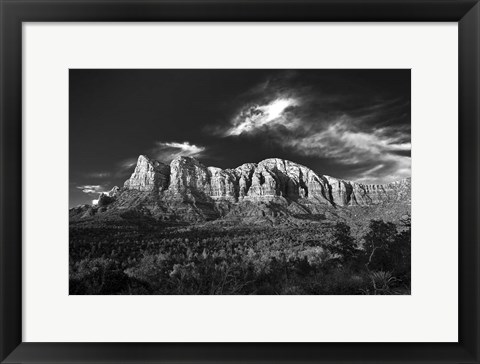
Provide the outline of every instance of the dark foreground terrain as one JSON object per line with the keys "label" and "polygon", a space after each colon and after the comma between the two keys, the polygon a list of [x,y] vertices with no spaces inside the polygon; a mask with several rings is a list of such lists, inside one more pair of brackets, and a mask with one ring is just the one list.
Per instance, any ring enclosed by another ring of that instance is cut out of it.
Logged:
{"label": "dark foreground terrain", "polygon": [[279,222],[268,224],[248,224],[231,221],[217,221],[185,225],[146,220],[75,222],[70,223],[70,282],[69,289],[71,295],[109,295],[113,294],[170,295],[194,294],[198,295],[217,294],[238,295],[261,294],[351,295],[364,294],[410,294],[410,218],[392,223],[377,219],[368,221],[360,227],[318,218],[304,221],[298,226]]}

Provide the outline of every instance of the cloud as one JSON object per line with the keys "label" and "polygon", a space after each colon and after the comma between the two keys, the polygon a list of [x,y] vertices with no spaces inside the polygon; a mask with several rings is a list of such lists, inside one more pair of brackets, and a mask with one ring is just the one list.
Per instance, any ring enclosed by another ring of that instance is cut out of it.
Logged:
{"label": "cloud", "polygon": [[185,141],[181,143],[177,142],[157,142],[156,145],[152,151],[152,156],[156,159],[163,162],[169,162],[177,157],[181,156],[192,157],[199,157],[203,156],[207,148],[202,146],[198,146]]}
{"label": "cloud", "polygon": [[323,157],[329,157],[334,158],[343,163],[357,163],[372,155],[379,156],[384,153],[396,151],[408,151],[412,148],[410,142],[400,142],[398,137],[389,137],[390,128],[385,128],[379,131],[372,131],[368,132],[356,130],[352,127],[353,122],[346,117],[343,117],[338,120],[319,130],[314,130],[310,127],[304,127],[303,135],[299,135],[295,138],[288,138],[288,136],[276,135],[281,139],[281,142],[294,149],[300,154],[308,156],[320,155]]}
{"label": "cloud", "polygon": [[[93,172],[85,174],[85,177],[96,180],[94,183],[102,182],[104,184],[93,184],[76,186],[76,188],[87,194],[96,194],[107,191],[104,186],[111,182],[103,179],[110,177],[114,179],[123,179],[130,175],[133,171],[137,163],[138,157],[123,159],[115,165],[112,172]],[[204,155],[207,148],[203,146],[200,146],[186,142],[157,142],[154,147],[146,153],[153,158],[162,162],[168,163],[178,156],[183,156],[200,157]],[[87,178],[86,182],[91,182]]]}
{"label": "cloud", "polygon": [[396,133],[391,127],[369,132],[355,129],[353,120],[345,116],[325,127],[317,129],[303,125],[303,130],[294,137],[285,133],[273,133],[275,142],[293,150],[299,155],[310,157],[318,157],[331,160],[338,164],[350,167],[351,173],[347,171],[345,177],[353,179],[359,182],[380,183],[401,179],[410,176],[411,160],[409,153],[411,149],[411,143],[404,140],[404,135]]}
{"label": "cloud", "polygon": [[237,112],[225,125],[217,127],[215,134],[225,138],[256,138],[263,143],[267,142],[305,158],[316,158],[329,165],[335,166],[337,171],[342,171],[339,177],[366,183],[384,183],[408,177],[411,173],[410,103],[409,95],[386,95],[382,93],[373,93],[368,89],[364,92],[358,89],[351,90],[342,86],[324,91],[321,84],[311,87],[306,84],[297,83],[293,73],[284,78],[278,76],[261,83],[245,94],[247,98]]}
{"label": "cloud", "polygon": [[137,161],[137,158],[127,158],[129,159],[122,160],[119,164],[119,166],[123,169],[128,169],[135,165]]}
{"label": "cloud", "polygon": [[279,98],[273,100],[269,103],[264,105],[253,105],[244,109],[237,115],[233,121],[233,125],[223,132],[223,136],[236,136],[245,133],[253,133],[258,129],[268,125],[279,123],[279,124],[288,125],[288,118],[285,118],[286,113],[289,108],[299,105],[299,101],[293,98]]}
{"label": "cloud", "polygon": [[[165,163],[169,163],[178,156],[183,156],[200,157],[205,155],[206,147],[195,145],[185,141],[181,143],[177,142],[157,142],[154,147],[148,150],[146,154],[154,159]],[[136,165],[138,157],[125,159],[117,163],[118,169],[113,175],[117,178],[123,178],[133,172],[133,170]]]}
{"label": "cloud", "polygon": [[97,194],[103,192],[105,192],[105,188],[101,185],[83,185],[81,186],[77,186],[76,188],[81,190],[83,192],[89,194]]}
{"label": "cloud", "polygon": [[136,158],[131,158],[125,159],[121,161],[117,164],[118,168],[118,169],[115,174],[115,177],[122,177],[130,173],[134,166],[136,165],[138,157]]}

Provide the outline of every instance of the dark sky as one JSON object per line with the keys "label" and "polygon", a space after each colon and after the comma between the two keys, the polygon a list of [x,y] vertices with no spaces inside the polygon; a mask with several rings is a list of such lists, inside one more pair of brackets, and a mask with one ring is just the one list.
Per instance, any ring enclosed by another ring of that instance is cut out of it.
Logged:
{"label": "dark sky", "polygon": [[88,203],[102,191],[111,189],[115,185],[122,185],[132,172],[138,155],[143,154],[167,163],[177,155],[195,156],[206,165],[224,168],[234,168],[246,162],[257,162],[270,157],[284,158],[308,166],[318,173],[366,183],[384,183],[410,176],[411,152],[410,126],[411,122],[410,99],[411,85],[410,70],[129,70],[70,70],[69,82],[70,100],[70,206]]}

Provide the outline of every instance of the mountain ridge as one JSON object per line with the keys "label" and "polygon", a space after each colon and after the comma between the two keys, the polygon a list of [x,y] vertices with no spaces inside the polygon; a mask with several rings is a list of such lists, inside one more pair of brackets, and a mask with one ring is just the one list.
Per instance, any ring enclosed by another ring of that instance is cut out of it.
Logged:
{"label": "mountain ridge", "polygon": [[276,216],[313,215],[323,212],[329,208],[337,208],[381,206],[395,204],[410,205],[411,178],[385,184],[363,184],[319,174],[307,167],[291,161],[277,158],[269,158],[256,163],[246,163],[231,170],[205,166],[194,157],[178,156],[169,165],[140,154],[132,175],[125,182],[122,188],[114,187],[110,192],[100,194],[95,207],[89,208],[84,207],[71,209],[70,216],[74,218],[93,216],[97,213],[104,213],[134,209],[155,218],[172,218],[188,220],[208,220],[231,216]]}

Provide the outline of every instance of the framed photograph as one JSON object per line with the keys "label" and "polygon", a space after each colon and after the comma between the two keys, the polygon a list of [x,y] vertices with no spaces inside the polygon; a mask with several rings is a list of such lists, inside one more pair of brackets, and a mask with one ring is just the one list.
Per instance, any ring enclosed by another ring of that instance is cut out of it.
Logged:
{"label": "framed photograph", "polygon": [[0,358],[2,363],[197,362],[424,362],[479,363],[479,189],[480,5],[474,0],[390,1],[176,1],[0,1],[1,21],[1,281]]}

